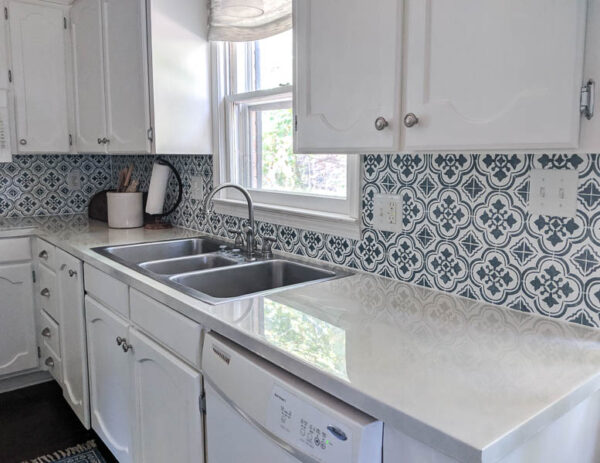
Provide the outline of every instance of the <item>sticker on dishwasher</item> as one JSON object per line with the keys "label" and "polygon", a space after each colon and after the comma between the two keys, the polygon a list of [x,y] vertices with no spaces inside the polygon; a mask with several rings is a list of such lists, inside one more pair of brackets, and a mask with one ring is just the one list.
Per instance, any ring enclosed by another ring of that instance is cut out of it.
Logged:
{"label": "sticker on dishwasher", "polygon": [[268,404],[266,424],[267,429],[299,451],[309,455],[316,460],[323,463],[352,461],[352,436],[350,430],[336,419],[329,417],[315,407],[297,397],[292,393],[279,385],[274,385]]}

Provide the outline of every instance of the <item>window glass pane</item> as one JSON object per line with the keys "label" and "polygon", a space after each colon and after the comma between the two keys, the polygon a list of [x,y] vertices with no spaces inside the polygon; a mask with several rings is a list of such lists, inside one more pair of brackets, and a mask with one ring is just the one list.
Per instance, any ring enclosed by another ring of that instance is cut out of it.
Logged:
{"label": "window glass pane", "polygon": [[292,30],[261,40],[255,42],[255,88],[258,90],[274,88],[284,85],[291,85],[293,80],[293,39]]}
{"label": "window glass pane", "polygon": [[247,187],[266,190],[309,194],[345,198],[347,179],[347,156],[330,154],[316,155],[294,154],[293,149],[292,122],[292,108],[274,109],[262,109],[258,107],[252,107],[249,111],[249,156],[239,164],[246,172],[241,176],[245,181]]}

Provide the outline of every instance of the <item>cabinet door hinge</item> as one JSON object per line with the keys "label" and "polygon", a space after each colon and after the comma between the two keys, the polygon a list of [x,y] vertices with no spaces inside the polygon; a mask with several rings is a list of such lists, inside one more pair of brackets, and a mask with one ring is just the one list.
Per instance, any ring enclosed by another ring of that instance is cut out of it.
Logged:
{"label": "cabinet door hinge", "polygon": [[9,68],[8,73],[8,79],[9,83],[12,83],[12,72]]}
{"label": "cabinet door hinge", "polygon": [[67,30],[68,26],[67,25],[67,18],[65,17],[63,17],[63,25],[65,30]]}
{"label": "cabinet door hinge", "polygon": [[294,131],[297,131],[298,127],[298,118],[296,114],[294,117]]}
{"label": "cabinet door hinge", "polygon": [[8,7],[4,7],[4,16],[5,20],[8,20]]}
{"label": "cabinet door hinge", "polygon": [[73,144],[73,139],[72,134],[69,134],[68,138],[69,142],[69,146],[72,146]]}
{"label": "cabinet door hinge", "polygon": [[581,88],[580,107],[581,114],[589,120],[594,116],[595,98],[595,81],[591,79]]}
{"label": "cabinet door hinge", "polygon": [[36,274],[35,270],[32,270],[32,279],[33,283],[36,283]]}
{"label": "cabinet door hinge", "polygon": [[206,412],[206,397],[204,392],[203,391],[199,398],[199,409],[202,414],[205,414]]}
{"label": "cabinet door hinge", "polygon": [[37,346],[37,354],[38,358],[41,358],[41,350],[40,346]]}
{"label": "cabinet door hinge", "polygon": [[153,129],[151,126],[147,131],[147,137],[149,141],[153,142]]}

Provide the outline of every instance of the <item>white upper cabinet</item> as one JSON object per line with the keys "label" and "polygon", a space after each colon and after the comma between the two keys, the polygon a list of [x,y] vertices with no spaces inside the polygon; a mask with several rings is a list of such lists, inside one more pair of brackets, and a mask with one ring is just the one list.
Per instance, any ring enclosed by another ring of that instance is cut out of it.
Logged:
{"label": "white upper cabinet", "polygon": [[297,127],[294,136],[295,151],[301,153],[353,153],[398,151],[400,144],[400,77],[402,45],[402,0],[294,0],[295,61],[295,83],[294,106]]}
{"label": "white upper cabinet", "polygon": [[142,0],[103,0],[104,43],[108,149],[112,153],[143,153],[151,151],[151,142],[149,138],[150,119],[147,65],[146,2]]}
{"label": "white upper cabinet", "polygon": [[88,153],[106,153],[106,144],[101,142],[106,136],[106,121],[102,29],[101,0],[80,0],[75,2],[71,10],[71,28],[73,55],[76,134],[75,142],[79,152]]}
{"label": "white upper cabinet", "polygon": [[579,142],[580,114],[580,90],[583,83],[582,75],[586,21],[586,0],[489,0],[484,2],[468,0],[406,0],[406,20],[404,117],[409,117],[408,126],[413,113],[419,121],[404,130],[404,148],[426,150],[545,149],[576,148]]}
{"label": "white upper cabinet", "polygon": [[17,148],[19,153],[41,153],[46,152],[65,153],[70,151],[69,136],[69,115],[67,95],[66,58],[66,35],[64,13],[62,7],[39,3],[24,3],[12,1],[8,5],[9,11],[10,43],[12,62],[12,74],[16,111]]}
{"label": "white upper cabinet", "polygon": [[[8,31],[6,25],[7,21],[0,20],[0,89],[8,89],[9,85],[8,78]],[[4,13],[5,4],[0,0],[0,11],[3,15]]]}

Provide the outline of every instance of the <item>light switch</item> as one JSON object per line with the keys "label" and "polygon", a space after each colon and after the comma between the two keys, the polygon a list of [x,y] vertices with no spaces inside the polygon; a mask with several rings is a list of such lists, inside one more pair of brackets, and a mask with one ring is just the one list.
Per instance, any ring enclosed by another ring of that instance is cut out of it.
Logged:
{"label": "light switch", "polygon": [[202,200],[204,199],[203,188],[203,178],[200,176],[191,176],[191,182],[190,195],[191,199]]}
{"label": "light switch", "polygon": [[578,171],[570,169],[532,169],[530,179],[529,204],[528,210],[533,214],[553,216],[572,217],[576,216],[577,206]]}
{"label": "light switch", "polygon": [[374,194],[374,208],[373,227],[379,230],[394,232],[403,232],[402,219],[402,198],[399,196],[392,195]]}

